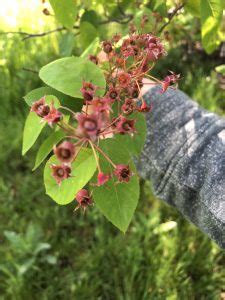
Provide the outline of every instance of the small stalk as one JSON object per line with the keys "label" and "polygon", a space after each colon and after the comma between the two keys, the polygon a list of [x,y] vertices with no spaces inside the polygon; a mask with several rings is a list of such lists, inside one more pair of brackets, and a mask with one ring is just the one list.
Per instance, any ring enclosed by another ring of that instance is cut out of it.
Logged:
{"label": "small stalk", "polygon": [[101,172],[101,170],[98,157],[94,147],[94,145],[89,139],[88,141],[92,149],[96,162],[99,173]]}
{"label": "small stalk", "polygon": [[112,161],[106,154],[105,152],[104,154],[104,151],[96,145],[94,144],[93,143],[93,147],[95,147],[105,158],[115,169],[116,167],[116,166]]}

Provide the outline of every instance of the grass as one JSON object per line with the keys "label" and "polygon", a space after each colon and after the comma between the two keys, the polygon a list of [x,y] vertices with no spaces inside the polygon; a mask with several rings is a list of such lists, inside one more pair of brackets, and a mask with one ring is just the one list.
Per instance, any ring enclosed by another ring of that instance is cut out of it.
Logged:
{"label": "grass", "polygon": [[[2,43],[7,59],[0,68],[1,96],[1,104],[0,141],[1,145],[0,164],[0,299],[26,300],[47,299],[111,300],[178,299],[220,299],[222,293],[225,289],[225,253],[195,227],[189,223],[173,208],[154,198],[149,182],[142,182],[140,202],[128,232],[124,235],[117,231],[94,207],[85,214],[72,212],[75,204],[62,207],[55,204],[45,195],[42,180],[42,169],[32,173],[32,169],[36,148],[27,157],[21,157],[21,140],[24,118],[28,110],[21,99],[26,92],[38,86],[40,82],[36,75],[20,70],[24,65],[37,69],[57,55],[48,44],[33,41],[32,44],[21,44],[16,38]],[[200,101],[207,108],[220,113],[224,113],[223,103],[224,95],[222,91],[218,92],[215,76],[203,67],[199,68],[198,80],[193,76],[192,67],[187,63],[183,63],[185,79],[181,83],[182,88]],[[172,70],[172,64],[177,58],[171,53],[167,68]],[[182,66],[177,66],[179,71]]]}

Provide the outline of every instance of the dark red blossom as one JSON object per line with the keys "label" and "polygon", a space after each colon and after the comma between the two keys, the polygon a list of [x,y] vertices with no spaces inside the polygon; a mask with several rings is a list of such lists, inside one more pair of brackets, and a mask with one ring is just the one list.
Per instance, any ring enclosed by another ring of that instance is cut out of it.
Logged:
{"label": "dark red blossom", "polygon": [[97,88],[98,87],[90,82],[85,82],[85,80],[82,84],[82,88],[80,90],[85,101],[87,101],[87,102],[92,100],[96,91]]}
{"label": "dark red blossom", "polygon": [[130,178],[133,174],[128,165],[120,164],[118,165],[116,165],[116,167],[114,171],[114,175],[118,178],[119,182],[129,182]]}
{"label": "dark red blossom", "polygon": [[61,165],[56,165],[54,164],[49,167],[52,169],[52,175],[55,179],[58,185],[60,185],[63,180],[68,178],[69,176],[70,178],[71,172],[71,168],[68,166],[63,164]]}
{"label": "dark red blossom", "polygon": [[77,132],[82,136],[89,138],[91,138],[91,140],[95,140],[97,137],[103,124],[100,114],[94,113],[90,115],[87,115],[83,113],[78,113],[76,118],[78,122]]}
{"label": "dark red blossom", "polygon": [[108,41],[104,41],[102,44],[103,48],[103,51],[108,54],[108,53],[112,52],[113,48],[112,47],[112,43]]}
{"label": "dark red blossom", "polygon": [[97,177],[97,185],[100,186],[104,185],[110,178],[110,175],[106,174],[102,173],[104,172],[99,172],[98,176]]}
{"label": "dark red blossom", "polygon": [[61,120],[63,116],[61,112],[57,110],[54,106],[54,105],[53,101],[50,106],[50,109],[48,114],[43,117],[44,122],[45,120],[52,128],[52,125],[57,123]]}
{"label": "dark red blossom", "polygon": [[132,134],[136,131],[134,126],[136,121],[137,120],[132,119],[128,119],[122,116],[121,116],[119,120],[116,124],[116,128],[118,132],[118,133],[123,134]]}
{"label": "dark red blossom", "polygon": [[54,148],[54,153],[59,160],[64,163],[68,163],[72,161],[75,155],[75,149],[74,144],[68,141],[65,141],[58,146]]}
{"label": "dark red blossom", "polygon": [[44,117],[49,114],[50,108],[45,101],[45,97],[42,97],[41,99],[33,103],[31,107],[31,111],[35,112],[38,116],[43,118]]}
{"label": "dark red blossom", "polygon": [[132,113],[135,109],[135,105],[134,100],[130,99],[126,99],[124,104],[122,105],[121,109],[124,114],[128,115]]}
{"label": "dark red blossom", "polygon": [[85,189],[81,189],[76,195],[76,199],[78,203],[78,207],[76,209],[80,207],[85,211],[87,207],[93,204],[92,198],[88,191]]}
{"label": "dark red blossom", "polygon": [[111,86],[108,91],[107,94],[107,95],[110,99],[112,101],[119,100],[119,92],[117,88]]}

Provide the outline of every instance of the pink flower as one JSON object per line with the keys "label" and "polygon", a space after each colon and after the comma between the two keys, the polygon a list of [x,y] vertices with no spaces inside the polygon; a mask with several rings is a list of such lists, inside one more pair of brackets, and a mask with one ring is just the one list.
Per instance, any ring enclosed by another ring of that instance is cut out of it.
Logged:
{"label": "pink flower", "polygon": [[98,176],[97,177],[97,185],[100,186],[104,185],[110,178],[110,175],[104,174],[103,172],[99,172]]}
{"label": "pink flower", "polygon": [[57,165],[53,164],[49,167],[52,169],[52,175],[55,179],[58,185],[60,185],[63,180],[68,178],[69,177],[70,177],[71,172],[71,168],[69,166],[65,165]]}
{"label": "pink flower", "polygon": [[114,171],[114,175],[118,178],[119,182],[129,182],[130,178],[133,174],[130,169],[128,165],[120,164],[118,165],[117,165]]}
{"label": "pink flower", "polygon": [[52,125],[59,122],[62,118],[62,113],[57,110],[54,106],[54,103],[52,102],[50,107],[50,111],[49,112],[43,119],[44,120],[52,127]]}
{"label": "pink flower", "polygon": [[68,163],[72,161],[75,155],[75,149],[74,144],[68,141],[65,141],[58,146],[54,148],[54,153],[59,160],[64,163]]}
{"label": "pink flower", "polygon": [[76,197],[76,199],[78,203],[78,207],[75,209],[78,209],[80,207],[85,211],[87,207],[93,204],[92,198],[88,191],[85,189],[81,189],[81,190],[77,192]]}

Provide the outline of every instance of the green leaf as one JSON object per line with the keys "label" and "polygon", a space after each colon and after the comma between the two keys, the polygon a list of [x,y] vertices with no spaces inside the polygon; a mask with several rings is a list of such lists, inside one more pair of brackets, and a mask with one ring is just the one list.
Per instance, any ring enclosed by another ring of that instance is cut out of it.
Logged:
{"label": "green leaf", "polygon": [[75,111],[80,111],[82,107],[82,104],[80,100],[64,94],[50,87],[46,87],[41,87],[33,90],[28,93],[24,98],[27,104],[31,107],[32,103],[38,100],[42,97],[46,95],[53,95],[57,97],[60,101],[61,104],[70,108],[74,110]]}
{"label": "green leaf", "polygon": [[33,167],[33,171],[39,166],[52,150],[54,145],[56,145],[65,135],[62,131],[58,130],[60,131],[53,132],[43,143],[40,147],[37,154],[34,169]]}
{"label": "green leaf", "polygon": [[76,2],[73,0],[49,0],[52,7],[54,11],[56,19],[64,26],[69,29],[72,29],[74,24],[77,13]]}
{"label": "green leaf", "polygon": [[74,46],[74,42],[75,38],[74,33],[70,32],[64,33],[61,39],[59,44],[59,48],[60,56],[64,57],[71,56]]}
{"label": "green leaf", "polygon": [[91,55],[95,55],[100,51],[100,47],[99,46],[100,40],[98,36],[97,38],[95,38],[92,42],[84,51],[81,55],[80,57],[85,57],[85,58],[89,56],[87,55],[93,54]]}
{"label": "green leaf", "polygon": [[73,97],[82,98],[80,90],[81,89],[83,80],[86,81],[90,81],[102,88],[97,91],[99,96],[104,94],[105,90],[105,84],[106,84],[103,72],[100,69],[100,68],[90,61],[84,58],[78,57],[68,57],[56,60],[41,68],[39,75],[42,80],[48,85],[61,92],[65,94]]}
{"label": "green leaf", "polygon": [[88,10],[90,11],[85,11],[82,16],[80,22],[83,23],[81,22],[86,22],[90,23],[97,28],[99,26],[100,18],[98,14],[93,10]]}
{"label": "green leaf", "polygon": [[218,36],[218,32],[222,18],[223,7],[222,0],[200,0],[200,4],[201,24],[201,28],[202,42],[203,46],[207,53],[211,53],[218,47],[219,43]]}
{"label": "green leaf", "polygon": [[200,17],[200,0],[188,0],[185,5],[185,7],[184,5],[185,9],[193,15],[197,17]]}
{"label": "green leaf", "polygon": [[144,115],[140,113],[137,113],[135,116],[133,115],[129,117],[133,119],[136,119],[136,122],[135,127],[137,131],[134,135],[135,136],[125,135],[118,135],[116,136],[116,140],[118,140],[118,142],[124,145],[128,150],[131,155],[133,155],[138,156],[141,152],[144,146],[147,132],[146,124],[146,120]]}
{"label": "green leaf", "polygon": [[[139,196],[139,182],[134,165],[128,152],[125,147],[122,146],[120,142],[112,139],[106,139],[99,144],[101,148],[110,158],[116,164],[129,164],[131,168],[135,175],[133,175],[128,183],[117,183],[117,179],[114,177],[107,182],[107,184],[103,186],[93,188],[93,195],[96,205],[105,216],[110,221],[123,232],[127,230],[137,205]],[[100,156],[100,163],[104,173],[112,173],[113,169],[106,159]]]}
{"label": "green leaf", "polygon": [[[46,125],[46,122],[41,122],[41,118],[37,116],[35,112],[30,112],[26,120],[23,134],[23,138],[22,155],[26,155],[25,154],[33,145],[37,139],[45,125]],[[59,101],[56,97],[52,95],[48,95],[47,97],[46,95],[46,102],[49,104],[53,101],[56,108],[60,105]]]}
{"label": "green leaf", "polygon": [[96,162],[92,151],[86,148],[82,148],[78,155],[76,159],[72,164],[72,176],[66,180],[62,181],[61,185],[58,185],[54,179],[51,174],[52,172],[50,166],[52,164],[61,164],[57,160],[55,156],[52,156],[45,166],[44,175],[44,181],[47,194],[56,202],[61,205],[67,204],[73,201],[77,192],[81,189],[86,185],[93,175],[96,169]]}
{"label": "green leaf", "polygon": [[149,6],[152,11],[157,12],[163,17],[167,17],[167,5],[165,0],[151,0]]}
{"label": "green leaf", "polygon": [[98,32],[94,26],[91,23],[87,22],[81,22],[80,25],[80,40],[82,48],[84,48],[88,47],[95,38],[98,37]]}

